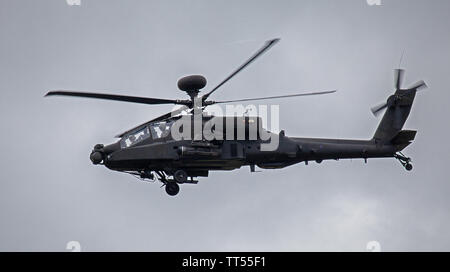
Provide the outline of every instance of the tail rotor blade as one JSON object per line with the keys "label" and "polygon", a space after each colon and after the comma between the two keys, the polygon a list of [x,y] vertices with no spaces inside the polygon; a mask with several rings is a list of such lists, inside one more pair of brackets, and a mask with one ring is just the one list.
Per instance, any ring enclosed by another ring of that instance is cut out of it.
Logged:
{"label": "tail rotor blade", "polygon": [[373,115],[377,117],[381,112],[383,110],[388,106],[387,102],[383,102],[385,103],[379,105],[372,108],[371,109],[371,110],[373,114]]}
{"label": "tail rotor blade", "polygon": [[401,87],[404,79],[404,75],[405,71],[402,69],[396,69],[395,72],[395,84],[396,90],[399,90]]}
{"label": "tail rotor blade", "polygon": [[421,80],[414,84],[408,89],[413,90],[415,90],[419,91],[423,89],[426,89],[428,87],[426,83],[424,82],[426,81]]}

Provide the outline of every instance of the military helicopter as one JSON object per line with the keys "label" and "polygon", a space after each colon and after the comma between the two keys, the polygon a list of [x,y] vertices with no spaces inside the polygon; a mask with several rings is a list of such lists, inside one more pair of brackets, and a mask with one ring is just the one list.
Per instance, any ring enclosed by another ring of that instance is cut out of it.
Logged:
{"label": "military helicopter", "polygon": [[[330,94],[336,91],[311,92],[289,95],[218,101],[209,100],[210,96],[232,78],[279,41],[279,39],[268,40],[258,51],[215,87],[201,97],[198,92],[206,86],[206,80],[203,76],[197,75],[183,77],[178,82],[179,89],[187,93],[190,99],[179,100],[71,91],[50,91],[45,96],[67,96],[102,99],[154,105],[159,104],[168,104],[181,105],[182,109],[177,109],[117,135],[118,141],[110,145],[96,144],[90,155],[90,159],[94,165],[103,165],[112,170],[128,173],[143,180],[160,181],[168,195],[173,196],[179,194],[179,184],[198,184],[197,177],[207,177],[210,171],[219,170],[234,170],[248,165],[251,172],[255,172],[255,166],[264,169],[279,169],[303,162],[307,165],[312,161],[319,163],[325,160],[335,160],[360,158],[366,161],[370,158],[396,158],[406,170],[412,171],[411,158],[407,157],[401,152],[415,139],[416,131],[402,129],[409,115],[417,92],[427,87],[425,81],[420,81],[408,88],[402,88],[404,70],[400,69],[395,70],[395,92],[382,104],[371,109],[376,117],[384,110],[386,111],[373,137],[367,140],[322,139],[312,138],[288,137],[283,130],[278,133],[273,133],[262,128],[262,121],[260,117],[238,116],[228,117],[208,115],[204,110],[208,106],[218,104]],[[227,137],[215,137],[209,138],[196,134],[195,126],[200,123],[200,131],[215,119],[211,128],[213,133],[226,131]],[[263,148],[271,136],[276,136],[278,145],[271,149]],[[187,137],[174,137],[173,131],[184,132]],[[182,128],[176,126],[181,120],[190,121]],[[270,136],[263,139],[262,134]]]}

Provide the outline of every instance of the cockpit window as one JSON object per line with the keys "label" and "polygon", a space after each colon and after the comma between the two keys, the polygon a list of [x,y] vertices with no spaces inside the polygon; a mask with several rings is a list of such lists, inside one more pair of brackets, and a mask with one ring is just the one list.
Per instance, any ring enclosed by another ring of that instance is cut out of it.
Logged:
{"label": "cockpit window", "polygon": [[127,135],[122,138],[121,143],[121,147],[124,148],[129,147],[150,137],[149,129],[146,125],[145,127],[139,130]]}
{"label": "cockpit window", "polygon": [[150,123],[150,127],[151,133],[153,138],[156,139],[167,137],[170,133],[171,125],[172,127],[173,122],[168,122],[162,121],[164,122],[159,122],[151,124]]}

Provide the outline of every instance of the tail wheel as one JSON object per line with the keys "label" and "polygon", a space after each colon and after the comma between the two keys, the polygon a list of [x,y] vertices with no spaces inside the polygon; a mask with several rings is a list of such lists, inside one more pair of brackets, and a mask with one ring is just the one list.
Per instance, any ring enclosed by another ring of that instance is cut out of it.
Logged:
{"label": "tail wheel", "polygon": [[402,165],[407,171],[412,171],[413,169],[413,165],[410,163],[412,162],[411,158],[407,157],[403,154],[400,152],[399,152],[394,155],[394,156]]}
{"label": "tail wheel", "polygon": [[405,166],[405,169],[408,171],[412,171],[413,169],[413,165],[409,163],[408,162]]}
{"label": "tail wheel", "polygon": [[178,194],[180,189],[178,184],[175,182],[168,182],[165,187],[166,193],[171,196],[174,196]]}

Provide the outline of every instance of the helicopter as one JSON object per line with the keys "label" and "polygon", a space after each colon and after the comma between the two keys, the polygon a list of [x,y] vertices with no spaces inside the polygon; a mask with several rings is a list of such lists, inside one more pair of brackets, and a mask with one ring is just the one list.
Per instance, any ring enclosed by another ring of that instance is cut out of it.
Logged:
{"label": "helicopter", "polygon": [[[332,94],[337,90],[277,96],[220,101],[208,100],[211,95],[279,41],[279,38],[268,41],[245,62],[211,90],[199,97],[200,90],[208,84],[204,76],[198,75],[185,76],[178,80],[178,88],[189,96],[189,99],[166,99],[62,90],[49,91],[45,96],[65,96],[100,99],[152,105],[161,104],[181,105],[181,107],[126,131],[116,136],[120,140],[108,145],[96,144],[90,155],[91,162],[95,165],[103,165],[109,169],[130,174],[140,179],[161,182],[167,194],[173,197],[179,193],[181,184],[198,184],[198,177],[208,177],[210,171],[239,169],[244,166],[249,166],[251,172],[255,172],[256,166],[261,169],[280,169],[303,162],[307,165],[311,162],[321,163],[325,160],[362,159],[366,162],[371,158],[395,158],[408,172],[413,169],[411,159],[401,152],[414,141],[417,131],[402,129],[410,113],[417,91],[427,88],[426,83],[422,80],[407,88],[402,88],[405,70],[395,69],[395,91],[384,103],[370,109],[375,116],[385,112],[372,138],[367,140],[288,137],[283,130],[277,133],[264,130],[261,117],[239,116],[214,116],[205,112],[206,107],[217,104]],[[206,126],[214,137],[202,133]],[[276,145],[268,148],[272,138],[276,138]]]}

